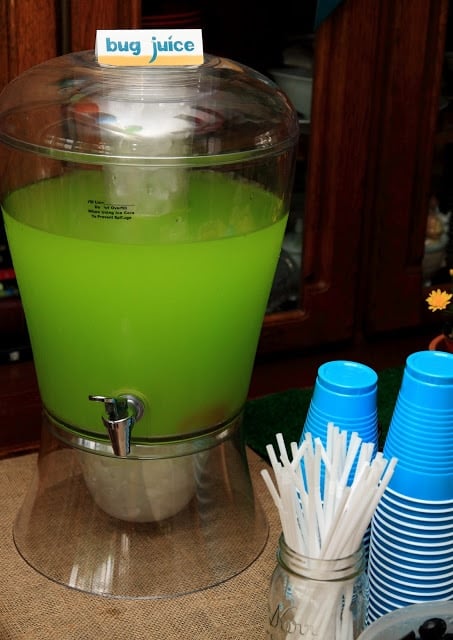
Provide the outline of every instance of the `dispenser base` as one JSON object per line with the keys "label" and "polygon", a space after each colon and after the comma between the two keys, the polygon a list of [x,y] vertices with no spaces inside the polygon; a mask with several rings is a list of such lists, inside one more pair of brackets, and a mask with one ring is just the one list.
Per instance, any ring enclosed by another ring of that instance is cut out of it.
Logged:
{"label": "dispenser base", "polygon": [[[53,581],[90,594],[121,598],[146,599],[173,597],[206,589],[229,579],[246,569],[262,552],[268,536],[268,525],[260,504],[255,501],[245,451],[240,440],[240,420],[234,420],[227,428],[225,437],[221,439],[207,435],[197,441],[197,452],[171,458],[172,463],[182,463],[189,486],[177,509],[169,508],[170,516],[148,522],[132,521],[112,516],[98,505],[102,503],[90,483],[85,482],[83,457],[93,456],[94,467],[102,456],[73,448],[60,441],[45,423],[35,477],[16,519],[13,532],[15,544],[21,556],[37,571]],[[146,475],[158,483],[160,470],[156,466],[163,461],[152,457],[144,460],[115,459],[115,463],[141,464],[146,466]],[[175,489],[167,472],[165,481],[174,504]],[[133,492],[144,490],[138,485],[131,485],[131,502],[137,499]],[[111,483],[114,488],[116,471],[112,468]],[[176,482],[181,483],[181,474],[177,474]]]}

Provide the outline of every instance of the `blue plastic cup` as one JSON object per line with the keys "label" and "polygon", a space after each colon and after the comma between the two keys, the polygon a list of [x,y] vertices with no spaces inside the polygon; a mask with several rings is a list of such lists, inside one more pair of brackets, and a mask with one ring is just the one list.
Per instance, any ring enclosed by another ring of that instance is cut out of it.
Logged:
{"label": "blue plastic cup", "polygon": [[[451,559],[443,562],[436,562],[429,565],[428,559],[424,559],[423,562],[411,562],[388,552],[384,553],[377,553],[374,549],[372,553],[370,546],[369,553],[369,557],[372,561],[377,563],[381,566],[390,570],[394,570],[395,563],[401,562],[400,568],[404,568],[404,574],[416,572],[420,579],[430,579],[437,580],[441,577],[449,576],[451,569]],[[451,577],[447,578],[451,581]]]}
{"label": "blue plastic cup", "polygon": [[409,403],[424,410],[431,409],[435,411],[444,410],[451,411],[453,407],[453,354],[440,351],[419,351],[408,356],[399,394]]}
{"label": "blue plastic cup", "polygon": [[390,544],[399,549],[414,553],[420,553],[434,558],[445,555],[450,556],[453,563],[453,538],[450,534],[440,533],[436,536],[423,535],[423,532],[417,537],[407,533],[400,528],[396,526],[386,523],[375,515],[372,522],[372,536],[380,541],[381,544]]}
{"label": "blue plastic cup", "polygon": [[[427,422],[427,409],[423,412],[420,410],[415,411],[414,408],[409,405],[404,406],[404,404],[399,399],[394,408],[393,415],[401,416],[403,419],[410,420],[410,423],[425,427]],[[429,416],[430,432],[434,431],[439,435],[445,432],[445,424],[453,425],[453,414],[447,415],[445,411],[441,414],[435,414],[433,410],[429,410]]]}
{"label": "blue plastic cup", "polygon": [[[403,445],[400,439],[396,439],[393,432],[386,441],[385,449],[388,455],[397,457],[406,468],[422,469],[426,463],[426,458],[428,454],[435,459],[433,473],[443,472],[453,469],[453,453],[448,451],[449,447],[447,443],[444,442],[444,438],[427,437],[416,442],[407,443],[402,452]],[[445,449],[440,448],[445,444]]]}
{"label": "blue plastic cup", "polygon": [[[402,564],[397,566],[391,563],[385,562],[374,554],[371,560],[371,566],[377,565],[385,575],[394,581],[399,581],[403,585],[409,585],[413,583],[414,577],[414,573],[408,565]],[[417,573],[417,582],[422,587],[432,587],[443,588],[448,587],[452,588],[453,584],[453,572],[451,567],[448,567],[446,571],[441,574],[438,570],[429,572],[419,570]]]}
{"label": "blue plastic cup", "polygon": [[374,557],[369,560],[369,572],[373,573],[377,578],[383,582],[390,592],[397,596],[401,593],[405,595],[419,595],[423,594],[431,596],[436,595],[445,597],[453,593],[453,582],[450,575],[432,577],[427,580],[426,576],[412,575],[409,573],[393,572],[386,567],[376,562]]}
{"label": "blue plastic cup", "polygon": [[374,558],[370,558],[368,568],[368,575],[378,582],[382,593],[384,591],[395,599],[402,597],[427,597],[431,599],[438,599],[451,598],[453,595],[453,582],[450,575],[439,576],[437,580],[426,581],[422,579],[417,575],[409,575],[405,577],[393,574],[383,566],[376,563]]}
{"label": "blue plastic cup", "polygon": [[429,566],[434,570],[441,570],[451,566],[452,560],[452,552],[445,548],[439,549],[432,553],[427,553],[423,546],[412,548],[403,545],[399,542],[393,539],[392,536],[387,537],[375,528],[371,526],[371,533],[369,551],[369,555],[376,554],[376,548],[381,556],[403,561],[409,566],[416,568],[420,565]]}
{"label": "blue plastic cup", "polygon": [[398,504],[393,503],[387,499],[385,501],[381,497],[380,505],[381,509],[385,509],[385,513],[394,518],[400,521],[404,520],[405,524],[420,528],[429,527],[427,528],[446,525],[449,526],[453,523],[453,513],[447,513],[445,514],[427,511],[423,514],[419,512],[400,508]]}
{"label": "blue plastic cup", "polygon": [[[423,457],[435,465],[439,459],[444,459],[453,460],[453,445],[451,441],[451,433],[453,430],[453,417],[446,421],[436,423],[425,419],[417,419],[411,416],[409,412],[395,408],[392,416],[391,429],[389,429],[384,446],[390,447],[401,448],[409,447],[411,452]],[[427,458],[426,447],[429,450],[431,458]],[[395,427],[393,423],[397,423]]]}
{"label": "blue plastic cup", "polygon": [[415,543],[419,540],[439,540],[445,538],[452,542],[452,552],[453,550],[453,521],[439,525],[434,525],[429,522],[422,526],[415,524],[404,518],[400,517],[396,517],[388,513],[381,504],[381,508],[375,513],[374,517],[377,523],[390,529],[392,528],[409,541],[413,540]]}
{"label": "blue plastic cup", "polygon": [[451,569],[453,558],[453,554],[450,543],[443,544],[439,545],[431,540],[424,543],[413,545],[387,531],[382,530],[373,519],[371,529],[371,533],[369,550],[369,558],[377,557],[381,561],[386,558],[390,558],[398,562],[404,563],[411,572],[417,573],[422,568],[424,572],[429,566],[440,574],[448,573]]}
{"label": "blue plastic cup", "polygon": [[[392,420],[397,421],[402,427],[392,429],[386,438],[385,446],[392,447],[396,450],[404,447],[408,447],[419,456],[426,458],[425,448],[428,447],[431,453],[431,463],[436,464],[438,459],[446,459],[451,460],[453,455],[453,447],[450,443],[451,436],[445,426],[441,429],[437,429],[426,422],[417,422],[412,419],[408,425],[407,414],[403,416],[394,412]],[[404,429],[404,437],[401,437],[402,434],[399,428]],[[453,431],[453,419],[450,427]],[[414,437],[418,439],[410,439]]]}
{"label": "blue plastic cup", "polygon": [[[435,440],[441,441],[443,437],[446,442],[450,434],[445,425],[453,426],[453,416],[446,418],[435,418],[430,411],[429,425],[426,413],[426,410],[424,415],[415,415],[411,409],[403,409],[399,403],[394,407],[392,418],[400,420],[403,424],[408,425],[408,429],[416,430],[419,437],[422,441],[429,442],[430,436],[435,436]],[[453,447],[449,447],[448,452],[453,453]]]}
{"label": "blue plastic cup", "polygon": [[451,531],[453,541],[453,513],[445,514],[445,517],[437,518],[426,515],[425,517],[415,516],[395,507],[395,506],[381,500],[375,514],[378,518],[383,518],[390,523],[408,530],[416,532],[419,534],[426,531]]}
{"label": "blue plastic cup", "polygon": [[438,596],[412,595],[394,594],[376,581],[374,577],[369,576],[370,592],[376,591],[378,595],[374,598],[379,602],[386,603],[389,608],[389,611],[396,609],[426,602],[433,602],[442,599]]}
{"label": "blue plastic cup", "polygon": [[349,433],[356,432],[364,442],[373,442],[377,441],[378,433],[378,419],[377,412],[363,419],[352,419],[338,418],[334,421],[331,415],[317,409],[315,405],[311,403],[305,420],[304,431],[310,430],[312,434],[316,432],[323,442],[324,445],[327,433],[326,425],[330,422],[334,422],[337,427],[341,430]]}
{"label": "blue plastic cup", "polygon": [[377,388],[377,373],[368,366],[352,361],[339,360],[325,363],[319,367],[312,399],[313,404],[320,410],[336,419],[347,418],[363,418],[374,414],[376,410]]}
{"label": "blue plastic cup", "polygon": [[376,589],[380,595],[389,597],[393,602],[406,604],[409,600],[414,599],[420,601],[425,599],[430,600],[435,600],[448,599],[453,597],[453,582],[449,580],[428,586],[423,585],[419,583],[416,577],[409,581],[394,579],[370,558],[368,568],[368,575],[370,586],[370,591]]}
{"label": "blue plastic cup", "polygon": [[430,581],[438,580],[439,576],[453,578],[453,571],[449,558],[443,564],[436,562],[434,566],[429,559],[424,559],[420,562],[408,562],[407,558],[398,557],[396,554],[387,553],[383,553],[380,548],[373,545],[373,561],[390,571],[407,577],[411,572],[416,571],[420,579]]}
{"label": "blue plastic cup", "polygon": [[453,354],[434,351],[421,351],[411,354],[407,359],[401,385],[384,446],[383,453],[386,458],[397,457],[398,463],[389,484],[389,488],[412,498],[431,500],[453,500],[453,441],[452,434],[453,420],[450,414],[453,410]]}
{"label": "blue plastic cup", "polygon": [[368,605],[366,622],[367,626],[371,624],[382,617],[387,613],[391,612],[398,607],[393,607],[392,609],[388,610],[376,604],[376,602],[369,600]]}
{"label": "blue plastic cup", "polygon": [[424,519],[420,518],[414,519],[398,512],[387,505],[381,502],[379,510],[375,515],[377,518],[382,519],[386,522],[400,528],[404,531],[418,535],[422,533],[425,535],[435,535],[442,532],[450,532],[453,540],[453,517],[441,521],[428,518]]}
{"label": "blue plastic cup", "polygon": [[327,441],[327,424],[332,421],[338,428],[349,433],[356,432],[364,442],[374,442],[377,446],[378,432],[377,403],[377,373],[369,367],[360,363],[344,360],[337,360],[324,363],[319,368],[308,412],[302,433],[301,440],[308,431],[320,438],[321,442],[325,445]]}
{"label": "blue plastic cup", "polygon": [[[403,600],[400,598],[395,598],[384,589],[375,588],[377,587],[373,583],[373,588],[370,588],[370,592],[369,597],[372,602],[377,604],[382,610],[383,607],[386,612],[412,604],[417,604],[420,600],[411,598],[409,603],[407,600]],[[371,584],[371,579],[369,581]]]}
{"label": "blue plastic cup", "polygon": [[453,513],[453,500],[428,500],[416,499],[397,492],[387,487],[380,501],[380,505],[388,505],[405,517],[439,520],[442,521],[449,521]]}
{"label": "blue plastic cup", "polygon": [[453,454],[446,452],[442,453],[442,440],[436,441],[437,447],[433,450],[435,439],[433,438],[429,441],[424,443],[422,440],[417,443],[407,444],[402,452],[402,444],[400,440],[395,443],[394,439],[393,435],[386,441],[385,452],[388,457],[397,457],[401,467],[411,470],[423,470],[426,463],[426,457],[429,455],[436,458],[435,467],[429,475],[437,475],[440,473],[447,473],[453,470]]}
{"label": "blue plastic cup", "polygon": [[402,607],[400,605],[395,603],[387,597],[381,595],[377,589],[374,588],[369,591],[369,602],[367,619],[367,623],[370,624],[384,615]]}
{"label": "blue plastic cup", "polygon": [[369,552],[369,556],[375,558],[377,562],[386,566],[393,565],[404,566],[406,570],[413,572],[414,571],[421,575],[431,574],[436,576],[448,574],[452,568],[452,556],[451,551],[443,549],[442,552],[434,555],[425,554],[422,550],[414,554],[408,548],[402,547],[385,539],[376,529],[372,527],[372,534],[370,538]]}
{"label": "blue plastic cup", "polygon": [[[436,497],[440,500],[449,500],[453,498],[453,470],[436,473],[433,471],[426,470],[418,466],[419,470],[415,470],[410,462],[404,462],[399,459],[388,485],[390,488],[409,496],[424,499],[432,499]],[[393,454],[384,448],[384,457],[392,457]]]}
{"label": "blue plastic cup", "polygon": [[342,431],[346,431],[348,435],[347,441],[349,442],[352,432],[356,432],[363,442],[371,442],[377,445],[377,438],[378,434],[377,423],[377,414],[373,419],[361,424],[354,424],[348,423],[342,420],[333,421],[329,416],[320,416],[316,409],[310,405],[306,418],[303,433],[311,432],[313,438],[318,437],[325,447],[327,440],[327,426],[329,422],[334,422],[336,426]]}
{"label": "blue plastic cup", "polygon": [[383,608],[375,602],[369,600],[368,604],[367,613],[367,625],[376,620],[382,617],[388,611]]}
{"label": "blue plastic cup", "polygon": [[[426,417],[426,409],[413,403],[411,400],[406,399],[405,394],[400,394],[397,399],[396,406],[400,408],[403,411],[409,409],[414,417],[425,419]],[[446,419],[453,419],[453,407],[448,407],[450,406],[439,408],[440,407],[431,406],[430,411],[431,416],[434,423],[440,420],[441,422]]]}
{"label": "blue plastic cup", "polygon": [[[349,428],[357,426],[373,426],[377,419],[377,407],[375,407],[374,411],[364,412],[360,415],[344,416],[346,415],[336,415],[336,420],[337,426],[344,426]],[[329,410],[329,408],[322,408],[317,405],[312,396],[312,400],[310,404],[310,409],[318,419],[323,421],[327,420],[331,422],[333,414],[333,409]],[[356,400],[353,401],[355,404]]]}
{"label": "blue plastic cup", "polygon": [[378,563],[374,556],[370,556],[368,566],[368,576],[370,581],[375,587],[378,582],[379,594],[389,596],[395,601],[401,597],[417,597],[424,596],[430,599],[448,599],[453,597],[453,582],[447,574],[438,577],[437,581],[426,582],[420,579],[418,574],[414,573],[407,578],[393,577],[382,564]]}
{"label": "blue plastic cup", "polygon": [[[319,367],[310,404],[300,439],[300,445],[309,432],[313,438],[319,438],[323,445],[327,445],[328,424],[332,423],[342,431],[347,433],[346,443],[349,444],[353,431],[366,443],[374,444],[373,456],[377,453],[378,447],[377,383],[378,379],[377,373],[369,367],[360,363],[344,360],[337,360],[324,363]],[[348,482],[352,482],[355,474],[357,459],[352,466]],[[324,479],[324,468],[321,468],[321,483]]]}

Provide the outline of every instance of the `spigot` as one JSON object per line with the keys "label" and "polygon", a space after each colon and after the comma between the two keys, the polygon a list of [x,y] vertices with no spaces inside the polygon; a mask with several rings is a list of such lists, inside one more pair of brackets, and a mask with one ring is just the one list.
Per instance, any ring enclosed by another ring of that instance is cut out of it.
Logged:
{"label": "spigot", "polygon": [[143,402],[133,395],[122,395],[115,397],[109,397],[98,395],[90,395],[89,400],[104,403],[106,411],[106,416],[102,416],[103,423],[107,430],[115,456],[125,457],[130,454],[131,431],[135,423],[142,417],[144,410]]}

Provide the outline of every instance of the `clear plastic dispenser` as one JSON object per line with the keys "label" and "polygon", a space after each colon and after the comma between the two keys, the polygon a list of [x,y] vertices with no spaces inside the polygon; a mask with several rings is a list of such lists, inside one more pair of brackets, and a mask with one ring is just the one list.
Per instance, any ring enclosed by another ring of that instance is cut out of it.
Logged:
{"label": "clear plastic dispenser", "polygon": [[10,83],[0,96],[0,151],[1,205],[30,335],[44,412],[42,439],[36,476],[15,521],[14,538],[18,551],[33,568],[55,581],[89,593],[118,597],[157,598],[192,592],[215,585],[243,571],[261,553],[267,538],[267,523],[252,488],[243,441],[241,423],[260,331],[285,229],[291,191],[298,134],[297,115],[283,94],[267,78],[235,62],[206,55],[202,65],[190,67],[119,67],[98,65],[93,51],[65,55],[32,68]]}

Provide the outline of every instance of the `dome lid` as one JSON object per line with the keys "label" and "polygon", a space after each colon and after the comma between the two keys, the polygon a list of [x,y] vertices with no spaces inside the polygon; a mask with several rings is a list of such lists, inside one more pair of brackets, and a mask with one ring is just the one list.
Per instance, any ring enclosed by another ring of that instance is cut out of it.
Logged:
{"label": "dome lid", "polygon": [[99,65],[92,50],[64,55],[37,65],[10,82],[0,95],[0,141],[10,147],[69,161],[97,164],[207,165],[235,163],[280,153],[295,145],[299,131],[297,114],[285,94],[267,77],[243,65],[227,59],[205,55],[203,65],[188,67],[122,67]]}

